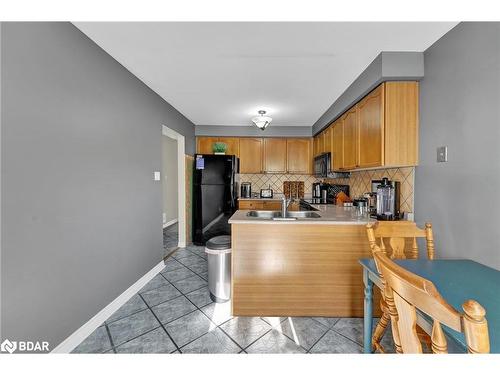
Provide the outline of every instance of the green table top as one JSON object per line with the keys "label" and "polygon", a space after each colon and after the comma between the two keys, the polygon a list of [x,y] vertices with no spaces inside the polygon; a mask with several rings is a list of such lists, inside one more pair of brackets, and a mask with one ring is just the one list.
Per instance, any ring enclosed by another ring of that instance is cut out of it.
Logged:
{"label": "green table top", "polygon": [[[470,260],[425,260],[395,260],[395,262],[409,271],[429,280],[432,281],[444,299],[458,311],[463,312],[461,305],[468,299],[473,299],[480,303],[486,310],[486,318],[488,322],[491,353],[500,353],[500,271]],[[371,272],[377,274],[374,259],[360,259],[360,264]],[[463,334],[447,329],[448,334],[465,347],[465,339]]]}

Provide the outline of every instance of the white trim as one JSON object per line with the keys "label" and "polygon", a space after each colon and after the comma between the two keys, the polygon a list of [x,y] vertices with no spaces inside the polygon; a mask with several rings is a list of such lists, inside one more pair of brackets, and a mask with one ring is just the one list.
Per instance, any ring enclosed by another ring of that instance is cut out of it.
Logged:
{"label": "white trim", "polygon": [[93,332],[100,326],[115,312],[122,306],[165,267],[164,261],[163,260],[155,266],[126,290],[94,316],[82,326],[51,351],[51,353],[69,353],[88,337]]}
{"label": "white trim", "polygon": [[167,136],[176,140],[177,140],[178,160],[178,221],[179,225],[178,238],[178,247],[186,247],[186,215],[185,211],[186,207],[186,196],[185,177],[186,173],[185,168],[185,137],[177,132],[162,124],[162,135]]}
{"label": "white trim", "polygon": [[163,228],[169,227],[170,226],[178,222],[178,219],[176,218],[174,219],[173,219],[163,224]]}

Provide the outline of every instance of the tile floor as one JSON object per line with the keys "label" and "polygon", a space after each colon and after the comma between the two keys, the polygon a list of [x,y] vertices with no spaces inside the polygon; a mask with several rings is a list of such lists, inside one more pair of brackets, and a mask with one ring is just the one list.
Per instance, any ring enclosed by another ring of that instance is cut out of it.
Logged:
{"label": "tile floor", "polygon": [[[231,317],[229,303],[217,304],[210,300],[207,284],[207,262],[203,247],[189,246],[178,250],[165,261],[165,268],[75,349],[73,353],[362,353],[363,318],[257,317]],[[383,341],[384,348],[392,348],[392,338],[389,331]]]}
{"label": "tile floor", "polygon": [[163,229],[163,243],[166,255],[170,253],[173,249],[177,248],[178,244],[178,224],[174,224],[170,226]]}

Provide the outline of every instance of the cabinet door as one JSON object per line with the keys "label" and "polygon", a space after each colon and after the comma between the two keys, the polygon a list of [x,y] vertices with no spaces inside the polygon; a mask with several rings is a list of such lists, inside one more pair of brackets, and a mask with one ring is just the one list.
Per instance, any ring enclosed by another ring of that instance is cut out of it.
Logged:
{"label": "cabinet door", "polygon": [[355,169],[358,165],[358,115],[357,106],[353,106],[342,118],[343,124],[343,129],[344,135],[343,134],[344,143],[343,141],[344,163],[344,169]]}
{"label": "cabinet door", "polygon": [[225,143],[227,146],[226,154],[229,155],[235,155],[239,158],[239,138],[225,137],[219,137],[217,141]]}
{"label": "cabinet door", "polygon": [[384,100],[383,85],[381,85],[360,101],[358,105],[359,121],[359,167],[375,167],[383,165],[383,140],[384,122]]}
{"label": "cabinet door", "polygon": [[286,173],[286,139],[282,138],[264,138],[264,172],[269,173]]}
{"label": "cabinet door", "polygon": [[258,200],[242,200],[238,201],[238,208],[241,210],[262,210],[263,208],[263,202]]}
{"label": "cabinet door", "polygon": [[316,156],[320,154],[320,142],[321,138],[320,133],[313,138],[313,156]]}
{"label": "cabinet door", "polygon": [[262,164],[263,142],[262,138],[240,138],[239,141],[240,172],[241,174],[250,173],[262,173]]}
{"label": "cabinet door", "polygon": [[332,126],[330,126],[324,131],[323,146],[323,152],[325,153],[332,152],[332,133],[333,131]]}
{"label": "cabinet door", "polygon": [[344,146],[343,121],[340,119],[333,124],[332,129],[332,158],[333,170],[336,171],[344,169]]}
{"label": "cabinet door", "polygon": [[311,144],[311,139],[291,138],[287,138],[287,168],[288,173],[305,174],[311,174],[312,165]]}
{"label": "cabinet door", "polygon": [[199,154],[213,154],[213,143],[217,142],[219,138],[215,137],[197,137],[197,151],[195,151]]}

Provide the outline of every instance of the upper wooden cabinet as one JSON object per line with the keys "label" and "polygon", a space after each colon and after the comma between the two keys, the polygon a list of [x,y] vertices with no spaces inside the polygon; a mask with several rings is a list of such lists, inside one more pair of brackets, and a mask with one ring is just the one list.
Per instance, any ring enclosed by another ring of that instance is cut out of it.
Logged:
{"label": "upper wooden cabinet", "polygon": [[333,123],[331,127],[332,129],[332,159],[333,167],[332,165],[334,171],[341,171],[344,167],[344,151],[343,146],[344,148],[343,135],[343,123],[341,119],[339,119]]}
{"label": "upper wooden cabinet", "polygon": [[384,162],[383,144],[384,124],[384,84],[374,90],[359,102],[358,106],[359,126],[359,153],[357,166],[363,168],[381,166]]}
{"label": "upper wooden cabinet", "polygon": [[312,143],[311,139],[305,138],[287,138],[287,159],[287,173],[310,174],[312,170]]}
{"label": "upper wooden cabinet", "polygon": [[357,105],[348,111],[342,118],[343,128],[343,169],[353,169],[358,167],[358,112]]}
{"label": "upper wooden cabinet", "polygon": [[312,174],[312,155],[313,151],[312,138],[249,138],[243,137],[239,138],[221,137],[197,137],[197,153],[213,154],[212,147],[214,142],[225,142],[228,146],[226,154],[233,154],[238,156],[240,160],[240,173],[252,174],[269,173]]}
{"label": "upper wooden cabinet", "polygon": [[202,154],[213,154],[213,144],[217,142],[224,142],[227,146],[226,155],[234,155],[239,156],[239,138],[229,137],[197,137],[197,153]]}
{"label": "upper wooden cabinet", "polygon": [[263,138],[240,138],[239,141],[240,173],[262,173],[263,169],[263,160],[262,156],[263,152]]}
{"label": "upper wooden cabinet", "polygon": [[285,173],[287,170],[287,151],[287,140],[284,138],[264,138],[264,166],[263,170],[267,173]]}
{"label": "upper wooden cabinet", "polygon": [[196,149],[198,154],[213,154],[213,144],[218,141],[218,137],[197,137],[197,145]]}
{"label": "upper wooden cabinet", "polygon": [[419,86],[418,82],[386,82],[384,90],[385,102],[384,121],[384,140],[385,144],[384,153],[384,164],[398,166],[414,166],[418,165],[418,122],[419,100]]}
{"label": "upper wooden cabinet", "polygon": [[[394,82],[384,82],[343,114],[344,115],[327,129],[332,131],[331,144],[334,170],[351,170],[359,168],[393,167],[414,166],[418,165],[418,82]],[[325,131],[314,137],[314,144],[325,143]]]}

